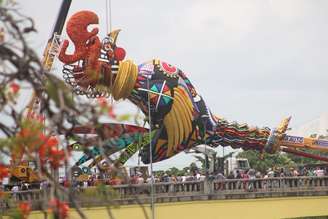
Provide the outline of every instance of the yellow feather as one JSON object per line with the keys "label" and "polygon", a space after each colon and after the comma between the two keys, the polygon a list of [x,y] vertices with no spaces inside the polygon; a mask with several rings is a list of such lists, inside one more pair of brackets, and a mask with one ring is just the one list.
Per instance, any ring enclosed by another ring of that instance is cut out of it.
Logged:
{"label": "yellow feather", "polygon": [[174,139],[175,127],[173,121],[172,115],[171,112],[165,116],[164,121],[163,121],[166,128],[167,133],[168,145],[167,155],[170,155],[172,152],[174,144]]}
{"label": "yellow feather", "polygon": [[188,138],[190,133],[192,132],[192,124],[193,114],[192,116],[193,109],[191,101],[188,95],[186,94],[184,89],[180,87],[174,88],[174,98],[171,110],[164,118],[164,124],[166,128],[168,137],[168,146],[167,155],[170,156],[173,154],[174,150],[176,150],[178,145]]}
{"label": "yellow feather", "polygon": [[119,89],[123,72],[125,72],[126,65],[126,61],[124,61],[119,63],[119,70],[116,76],[112,89],[112,95],[116,101],[117,100],[118,100],[120,90]]}
{"label": "yellow feather", "polygon": [[[188,97],[185,95],[184,94],[185,91],[180,88],[175,88],[175,95],[180,97],[179,98],[183,101],[181,102],[183,102],[185,107],[184,108],[185,112],[186,110],[188,121],[190,120],[191,121],[193,120],[193,116],[192,114],[193,110],[191,101],[190,101],[189,97]],[[191,124],[190,122],[189,126],[190,124],[189,128],[192,129]]]}
{"label": "yellow feather", "polygon": [[182,140],[186,140],[187,139],[189,135],[192,130],[192,126],[191,122],[192,118],[189,115],[186,108],[187,107],[185,103],[178,94],[174,96],[175,101],[178,101],[179,103],[178,107],[177,107],[180,112],[181,117],[183,122],[184,132],[184,139]]}
{"label": "yellow feather", "polygon": [[184,99],[185,100],[189,107],[187,108],[190,109],[191,109],[191,114],[193,111],[193,105],[190,99],[189,95],[187,95],[185,90],[183,88],[179,87],[177,89],[180,94],[184,96],[183,100]]}
{"label": "yellow feather", "polygon": [[134,87],[137,78],[138,72],[138,68],[136,64],[132,63],[131,62],[131,67],[129,73],[129,74],[126,80],[123,89],[125,89],[121,92],[123,92],[122,97],[123,98],[125,99],[126,98],[130,95],[131,92]]}
{"label": "yellow feather", "polygon": [[127,61],[120,62],[119,65],[119,70],[114,82],[114,84],[112,90],[112,94],[115,100],[118,100],[122,98],[124,99],[129,96],[133,88],[134,88],[135,82],[137,80],[138,72],[138,68],[136,64],[134,64],[132,60],[125,60]]}
{"label": "yellow feather", "polygon": [[122,75],[119,79],[120,79],[119,84],[118,100],[122,98],[124,93],[125,93],[125,90],[124,89],[127,82],[129,76],[130,76],[129,72],[130,73],[132,65],[132,61],[130,60],[126,60],[124,64],[126,65],[126,68],[123,68],[122,72],[121,76]]}
{"label": "yellow feather", "polygon": [[173,112],[174,124],[176,132],[175,133],[174,149],[178,148],[177,147],[182,141],[184,134],[183,124],[179,111],[177,109],[178,102],[176,102],[175,99],[172,107],[171,110]]}

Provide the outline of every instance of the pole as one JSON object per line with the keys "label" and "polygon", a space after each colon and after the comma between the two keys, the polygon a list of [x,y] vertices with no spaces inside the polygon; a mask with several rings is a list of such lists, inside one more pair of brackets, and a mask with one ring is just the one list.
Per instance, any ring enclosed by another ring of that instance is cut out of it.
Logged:
{"label": "pole", "polygon": [[[72,0],[63,0],[55,23],[53,29],[49,38],[43,54],[43,58],[42,62],[43,68],[47,73],[51,70],[54,60],[55,56],[54,54],[50,54],[51,50],[55,43],[57,43],[58,49],[59,47],[60,42],[59,41],[59,37],[61,34],[65,23],[69,8],[70,8]],[[30,109],[33,109],[33,105],[38,104],[39,106],[39,112],[41,115],[42,107],[42,102],[37,97],[36,93],[34,93],[32,99],[31,104],[32,102],[32,108]],[[56,181],[58,181],[59,176],[59,172],[58,171],[53,169],[52,172],[53,176]],[[58,191],[56,184],[54,184],[53,189],[54,189],[53,193],[55,197],[58,196],[57,189]]]}
{"label": "pole", "polygon": [[[152,219],[155,219],[155,215],[154,196],[154,183],[153,168],[152,151],[152,142],[151,117],[150,100],[149,91],[148,94],[148,114],[149,130],[150,146],[149,150],[150,158],[149,156],[150,161],[151,177],[151,205]],[[150,89],[149,84],[149,79],[147,79],[147,87],[148,91]]]}
{"label": "pole", "polygon": [[63,28],[67,17],[68,12],[72,2],[72,0],[63,0],[55,23],[53,29],[49,38],[43,54],[43,66],[46,71],[50,71],[53,64],[54,58],[54,56],[50,56],[49,54],[54,40],[55,40],[56,36],[60,36],[62,33]]}
{"label": "pole", "polygon": [[60,10],[58,14],[56,22],[53,29],[52,34],[50,37],[50,38],[52,37],[54,33],[61,34],[63,29],[63,27],[65,23],[68,12],[72,2],[72,0],[63,0],[61,5]]}

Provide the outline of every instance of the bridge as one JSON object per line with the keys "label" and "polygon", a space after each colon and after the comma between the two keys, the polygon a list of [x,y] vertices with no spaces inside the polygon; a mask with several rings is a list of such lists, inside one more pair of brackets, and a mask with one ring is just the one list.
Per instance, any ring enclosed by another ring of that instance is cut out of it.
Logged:
{"label": "bridge", "polygon": [[[155,196],[154,194],[156,218],[199,218],[203,219],[208,218],[289,218],[305,216],[309,216],[328,215],[328,177],[293,177],[285,178],[275,178],[248,180],[215,180],[195,181],[179,183],[158,183],[154,184]],[[78,200],[77,204],[84,208],[84,212],[90,217],[104,218],[108,218],[108,210],[105,206],[111,206],[115,218],[134,218],[145,218],[150,215],[150,196],[151,184],[141,184],[139,185],[128,185],[91,187],[84,189],[78,189],[61,194],[63,199],[67,198],[67,194],[71,194]],[[8,208],[14,207],[16,200],[25,200],[31,202],[34,210],[39,210],[45,207],[45,199],[47,195],[47,191],[41,190],[31,190],[9,195],[8,203],[2,204],[2,213],[5,215]],[[31,218],[43,218],[42,213],[36,211],[32,213]],[[71,209],[71,213],[74,218],[78,218],[76,211]],[[118,208],[112,208],[114,206],[121,206]],[[74,207],[74,202],[69,204]]]}

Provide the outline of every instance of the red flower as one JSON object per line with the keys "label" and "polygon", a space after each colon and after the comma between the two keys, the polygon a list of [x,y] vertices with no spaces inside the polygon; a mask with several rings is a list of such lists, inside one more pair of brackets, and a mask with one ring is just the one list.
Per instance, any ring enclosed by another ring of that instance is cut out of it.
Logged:
{"label": "red flower", "polygon": [[19,202],[18,208],[21,214],[22,214],[22,218],[24,219],[28,219],[27,218],[31,210],[31,207],[29,203],[27,202],[21,202],[20,204]]}
{"label": "red flower", "polygon": [[59,201],[58,199],[52,199],[54,200],[50,200],[49,205],[52,209],[58,212],[59,216],[60,219],[64,219],[68,217],[69,207],[67,203]]}
{"label": "red flower", "polygon": [[0,182],[1,182],[3,178],[7,177],[9,175],[9,171],[7,167],[5,165],[1,164],[0,165]]}
{"label": "red flower", "polygon": [[59,144],[58,140],[55,136],[51,136],[51,138],[50,136],[45,144],[49,147],[53,147],[58,145]]}
{"label": "red flower", "polygon": [[52,137],[45,137],[44,142],[40,147],[39,150],[39,158],[41,163],[44,164],[48,159],[52,167],[56,169],[61,166],[63,160],[64,162],[65,158],[65,153],[63,149],[58,149],[58,143],[59,145],[58,139],[54,136],[50,136]]}
{"label": "red flower", "polygon": [[52,167],[56,169],[62,165],[62,163],[65,159],[65,153],[63,149],[59,150],[59,149],[56,148],[58,147],[52,147],[50,148],[49,157],[49,161]]}
{"label": "red flower", "polygon": [[44,135],[39,137],[42,139],[43,143],[40,147],[39,150],[39,157],[41,164],[44,164],[46,161],[48,156],[51,156],[50,152],[51,148],[55,148],[57,147],[59,143],[56,137],[54,136],[49,136],[51,137],[45,136]]}
{"label": "red flower", "polygon": [[20,85],[14,82],[13,82],[8,86],[10,87],[10,91],[14,94],[17,94],[18,93],[20,89]]}
{"label": "red flower", "polygon": [[40,114],[42,115],[37,114],[34,112],[30,110],[29,110],[26,116],[26,118],[31,120],[32,123],[34,119],[35,122],[38,122],[42,124],[45,120],[45,119],[44,115]]}
{"label": "red flower", "polygon": [[31,152],[29,153],[36,151],[40,147],[47,142],[48,137],[47,136],[43,134],[42,129],[39,127],[34,126],[31,124],[21,129],[21,130],[16,137],[17,144],[19,145],[19,148],[16,148],[24,151],[22,152]]}

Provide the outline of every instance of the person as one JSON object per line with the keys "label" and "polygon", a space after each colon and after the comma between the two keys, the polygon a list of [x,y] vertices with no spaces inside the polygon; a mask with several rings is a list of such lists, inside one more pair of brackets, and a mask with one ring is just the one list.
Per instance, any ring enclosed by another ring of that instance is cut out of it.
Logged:
{"label": "person", "polygon": [[187,177],[184,175],[182,176],[181,177],[181,182],[185,182]]}
{"label": "person", "polygon": [[274,170],[273,172],[272,168],[269,168],[267,172],[268,178],[273,178],[274,176]]}
{"label": "person", "polygon": [[256,187],[259,189],[263,189],[262,188],[263,181],[261,180],[262,178],[262,173],[260,171],[256,171],[255,178],[257,179],[257,183]]}
{"label": "person", "polygon": [[316,176],[315,175],[314,171],[311,169],[310,168],[307,172],[307,176],[312,177]]}
{"label": "person", "polygon": [[27,183],[22,183],[21,186],[21,191],[23,191],[23,196],[25,200],[28,200],[29,192],[28,193],[29,188],[29,184]]}
{"label": "person", "polygon": [[137,180],[137,184],[143,184],[144,183],[144,179],[141,174],[138,174],[137,177],[138,177]]}
{"label": "person", "polygon": [[195,179],[198,181],[199,181],[201,176],[199,172],[198,171],[195,175]]}
{"label": "person", "polygon": [[256,176],[255,177],[256,173],[255,169],[249,169],[247,173],[248,177],[250,181],[248,184],[248,190],[251,191],[252,191],[256,189],[256,184],[255,186],[256,180],[255,182]]}
{"label": "person", "polygon": [[319,167],[317,167],[315,171],[315,175],[318,177],[323,177],[324,175],[324,171]]}
{"label": "person", "polygon": [[[236,177],[235,178],[239,180],[242,179],[242,172],[239,170],[237,170],[236,173]],[[237,181],[237,186],[236,184],[237,189],[241,189],[241,185],[242,185],[240,181]]]}
{"label": "person", "polygon": [[174,175],[172,175],[171,178],[171,182],[176,183],[177,181],[177,177]]}
{"label": "person", "polygon": [[[315,171],[315,175],[318,177],[324,177],[324,173],[323,169],[322,169],[319,167],[317,167]],[[315,179],[315,183],[321,186],[322,184],[322,183],[321,179]]]}
{"label": "person", "polygon": [[224,182],[222,182],[226,179],[224,175],[220,172],[216,175],[215,179],[217,180],[217,183],[214,184],[215,188],[215,190],[223,190],[224,188]]}
{"label": "person", "polygon": [[133,184],[138,184],[138,176],[136,175],[131,175],[130,179],[130,183]]}
{"label": "person", "polygon": [[185,181],[186,183],[187,177],[184,175],[182,175],[181,178],[181,182],[180,187],[181,185],[181,191],[185,191],[186,190],[186,186]]}
{"label": "person", "polygon": [[[148,178],[147,176],[146,182],[147,184],[151,184],[152,183],[152,179],[150,175]],[[154,181],[155,181],[156,184],[156,177]]]}
{"label": "person", "polygon": [[248,190],[249,180],[249,174],[248,176],[247,171],[243,171],[245,172],[242,172],[243,186],[243,187],[245,191]]}
{"label": "person", "polygon": [[[169,183],[170,182],[170,178],[168,174],[166,172],[163,176],[163,182],[165,183]],[[164,192],[168,192],[169,190],[169,185],[168,184],[163,186],[163,190]]]}
{"label": "person", "polygon": [[[236,182],[234,181],[232,182],[228,182],[228,186],[229,190],[233,189],[233,191],[236,187]],[[235,178],[235,176],[233,172],[234,171],[230,171],[230,172],[227,177],[227,179],[232,180],[236,179]]]}
{"label": "person", "polygon": [[83,181],[83,187],[85,190],[88,186],[88,181]]}
{"label": "person", "polygon": [[237,170],[236,173],[236,177],[235,178],[237,179],[241,179],[242,178],[242,174],[240,170]]}
{"label": "person", "polygon": [[301,169],[299,173],[300,176],[306,176],[307,174],[307,169],[308,168],[305,167],[301,168]]}
{"label": "person", "polygon": [[13,199],[17,201],[18,199],[18,195],[19,189],[18,185],[14,185],[11,190]]}
{"label": "person", "polygon": [[233,171],[230,171],[229,175],[228,173],[227,179],[235,179],[235,177]]}
{"label": "person", "polygon": [[44,193],[48,188],[48,186],[49,186],[47,181],[46,180],[42,180],[40,183],[40,191],[41,189]]}

